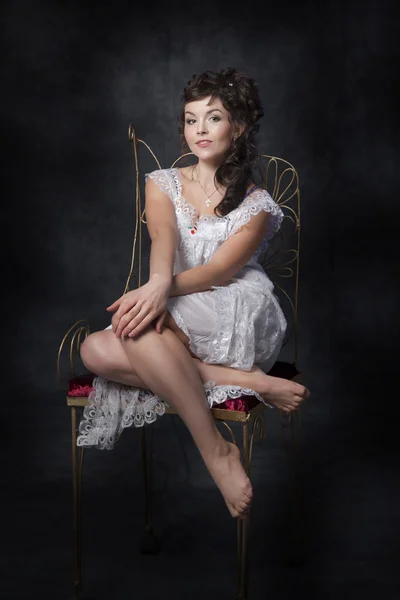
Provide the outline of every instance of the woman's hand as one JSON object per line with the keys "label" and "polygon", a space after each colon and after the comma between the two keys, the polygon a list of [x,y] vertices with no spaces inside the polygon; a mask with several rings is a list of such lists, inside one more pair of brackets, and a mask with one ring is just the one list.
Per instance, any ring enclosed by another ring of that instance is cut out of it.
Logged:
{"label": "woman's hand", "polygon": [[152,279],[144,285],[123,295],[105,310],[116,311],[112,318],[112,329],[117,337],[133,337],[141,333],[152,321],[156,319],[156,329],[160,334],[162,330],[162,325],[167,312],[167,303],[171,281]]}

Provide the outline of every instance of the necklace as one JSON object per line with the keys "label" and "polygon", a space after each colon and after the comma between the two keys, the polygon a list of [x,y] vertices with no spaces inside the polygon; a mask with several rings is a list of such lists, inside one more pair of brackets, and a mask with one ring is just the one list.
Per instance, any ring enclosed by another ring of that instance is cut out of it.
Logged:
{"label": "necklace", "polygon": [[207,200],[205,200],[205,204],[208,206],[210,206],[212,202],[211,199],[212,195],[218,190],[215,189],[213,193],[209,196],[205,190],[204,189],[198,177],[197,166],[196,164],[196,166],[192,171],[192,181],[194,181],[193,176],[194,171],[196,171],[197,178],[196,181],[198,182],[206,196],[207,196]]}

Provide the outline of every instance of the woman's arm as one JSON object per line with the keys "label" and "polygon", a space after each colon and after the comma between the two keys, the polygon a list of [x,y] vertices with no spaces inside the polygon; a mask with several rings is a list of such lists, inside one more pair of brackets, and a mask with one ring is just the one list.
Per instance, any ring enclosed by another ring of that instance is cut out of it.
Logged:
{"label": "woman's arm", "polygon": [[145,190],[145,209],[147,226],[151,240],[149,280],[159,281],[171,285],[172,281],[173,268],[178,236],[176,217],[174,208],[171,201],[152,179],[148,177]]}
{"label": "woman's arm", "polygon": [[163,281],[171,286],[173,279],[173,266],[176,247],[176,235],[173,229],[166,227],[152,239],[150,253],[150,266],[149,281]]}
{"label": "woman's arm", "polygon": [[146,183],[146,209],[147,225],[151,240],[150,269],[150,277],[148,282],[137,289],[127,292],[106,309],[116,313],[112,316],[112,329],[117,337],[132,337],[140,333],[151,323],[155,320],[156,330],[161,333],[162,324],[165,317],[170,288],[172,281],[173,265],[178,236],[175,210],[168,196],[162,192],[152,180],[148,179]]}
{"label": "woman's arm", "polygon": [[212,286],[226,285],[232,278],[250,259],[258,248],[267,232],[270,214],[263,210],[256,215],[252,216],[249,222],[241,227],[239,231],[226,240],[214,254],[208,263],[185,271],[173,277],[169,295],[172,297],[210,290]]}
{"label": "woman's arm", "polygon": [[208,263],[203,265],[195,267],[174,276],[173,277],[169,295],[171,297],[183,295],[209,290],[214,285],[222,285],[222,283],[218,283],[219,279],[217,270]]}

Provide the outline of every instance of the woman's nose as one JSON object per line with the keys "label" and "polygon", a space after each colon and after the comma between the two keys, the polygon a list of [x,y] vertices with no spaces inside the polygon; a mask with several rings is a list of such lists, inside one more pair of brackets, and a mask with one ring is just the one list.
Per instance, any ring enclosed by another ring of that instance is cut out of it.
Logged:
{"label": "woman's nose", "polygon": [[199,125],[198,129],[198,133],[199,135],[203,135],[207,133],[207,129],[205,125]]}

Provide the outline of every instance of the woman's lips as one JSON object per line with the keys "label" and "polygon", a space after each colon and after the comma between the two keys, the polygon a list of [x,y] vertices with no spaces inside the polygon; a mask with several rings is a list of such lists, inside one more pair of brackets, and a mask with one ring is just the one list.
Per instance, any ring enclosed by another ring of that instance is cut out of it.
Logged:
{"label": "woman's lips", "polygon": [[198,146],[203,148],[204,147],[210,146],[209,145],[213,142],[209,141],[205,141],[203,142],[199,142],[195,144],[198,145]]}

